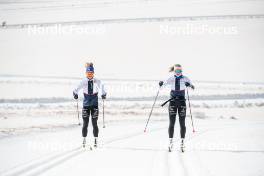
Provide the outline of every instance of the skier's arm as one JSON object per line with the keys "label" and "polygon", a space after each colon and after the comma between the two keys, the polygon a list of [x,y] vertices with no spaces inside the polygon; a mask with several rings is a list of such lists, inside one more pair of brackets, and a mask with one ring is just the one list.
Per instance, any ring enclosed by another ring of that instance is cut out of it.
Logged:
{"label": "skier's arm", "polygon": [[185,77],[185,86],[187,87],[191,87],[192,89],[196,88],[194,86],[188,77]]}
{"label": "skier's arm", "polygon": [[75,99],[78,99],[78,94],[79,90],[83,88],[84,84],[84,81],[83,80],[78,84],[77,89],[76,87],[73,91],[73,95]]}
{"label": "skier's arm", "polygon": [[168,77],[168,79],[164,81],[160,81],[159,84],[160,87],[165,86],[172,83],[173,80],[171,76],[169,79]]}
{"label": "skier's arm", "polygon": [[101,92],[102,99],[106,99],[106,93],[107,95],[104,84],[100,81],[102,80],[97,80],[98,86],[100,88]]}

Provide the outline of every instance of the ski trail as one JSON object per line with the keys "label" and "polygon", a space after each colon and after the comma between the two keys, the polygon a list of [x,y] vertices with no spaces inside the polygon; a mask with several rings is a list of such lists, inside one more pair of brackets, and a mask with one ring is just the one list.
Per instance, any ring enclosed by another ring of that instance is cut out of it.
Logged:
{"label": "ski trail", "polygon": [[[190,176],[207,176],[211,175],[207,169],[202,165],[200,160],[201,159],[197,158],[197,155],[193,156],[195,152],[188,150],[183,153],[178,149],[174,149],[171,153],[168,154],[168,162],[169,166],[173,162],[173,166],[168,167],[170,168],[171,175]],[[219,127],[217,128],[204,130],[204,131],[197,132],[194,134],[185,139],[185,143],[190,143],[192,140],[197,138],[209,132],[214,131],[221,130],[224,128],[229,128],[227,127]],[[179,146],[175,146],[175,144],[178,144],[180,140],[178,140],[174,142],[174,148]]]}
{"label": "ski trail", "polygon": [[[177,150],[176,152],[177,154],[178,161],[181,166],[182,171],[182,175],[187,176],[210,176],[212,175],[208,169],[202,162],[199,156],[198,152],[202,150],[189,149],[188,146],[184,154]],[[211,132],[213,131],[217,131],[230,128],[230,126],[224,126],[226,127],[221,126],[219,127],[217,127],[199,131],[190,136],[185,139],[185,144],[189,144],[194,140],[200,140],[199,137],[206,135]]]}
{"label": "ski trail", "polygon": [[39,169],[31,171],[29,174],[26,175],[30,176],[34,176],[42,174],[51,169],[67,161],[68,160],[78,156],[79,155],[85,151],[82,150],[77,150],[79,151],[75,151],[75,152],[70,154],[55,161],[50,162],[46,164],[44,165],[46,166],[41,166]]}
{"label": "ski trail", "polygon": [[154,153],[153,161],[150,173],[151,176],[170,176],[170,167],[169,163],[168,154],[167,150],[163,149],[163,146],[164,142],[162,141],[160,141],[158,150]]}
{"label": "ski trail", "polygon": [[[65,161],[75,156],[81,151],[81,147],[76,147],[74,149],[62,152],[58,154],[57,153],[51,156],[47,157],[42,157],[37,160],[34,160],[26,164],[25,164],[18,166],[11,170],[1,173],[1,175],[6,176],[15,176],[23,174],[26,174],[32,171],[33,170],[40,168],[44,165],[47,165],[54,162],[55,161],[63,159]],[[70,156],[72,157],[69,157]]]}
{"label": "ski trail", "polygon": [[[76,151],[77,150],[78,150],[82,147],[76,147],[76,148],[62,152],[58,153],[59,152],[54,153],[50,153],[46,155],[47,156],[42,156],[32,160],[26,163],[24,163],[20,165],[14,166],[14,167],[0,173],[0,174],[4,176],[7,175],[14,176],[23,174],[35,169],[36,168],[51,162],[59,158]],[[104,145],[107,145],[116,142],[132,138],[144,134],[142,131],[139,131],[134,133],[123,135],[110,139],[103,143],[103,146],[97,148],[112,148],[110,147],[104,147]],[[156,128],[149,131],[147,132],[149,133],[157,131],[164,129],[164,127],[160,128]],[[72,158],[74,156],[67,158],[67,160]],[[132,148],[131,148],[130,150],[137,150]],[[47,169],[50,168],[52,167],[47,167]],[[61,163],[60,161],[57,165]]]}
{"label": "ski trail", "polygon": [[[76,147],[76,148],[59,153],[51,154],[47,154],[52,156],[48,156],[50,157],[43,156],[29,162],[28,163],[16,166],[13,168],[2,172],[1,175],[6,176],[17,176],[23,174],[32,176],[34,175],[38,175],[52,168],[57,166],[70,159],[77,156],[83,152],[80,147]],[[139,131],[134,133],[123,135],[110,139],[103,143],[103,148],[108,148],[110,149],[112,147],[104,147],[104,145],[107,145],[116,142],[129,139],[135,137],[145,134],[141,131]],[[158,128],[148,131],[148,133],[159,131],[164,129],[164,127],[160,128]],[[136,148],[132,148],[129,150],[136,150]],[[137,150],[145,150],[141,148]],[[152,150],[150,149],[144,149],[147,150]],[[100,148],[102,147],[97,147]]]}
{"label": "ski trail", "polygon": [[186,169],[183,165],[181,160],[179,158],[180,153],[181,155],[181,151],[177,148],[179,147],[175,145],[178,144],[180,140],[178,140],[174,142],[174,147],[172,151],[173,152],[168,152],[168,159],[170,167],[169,166],[171,175],[185,176],[189,176],[189,174]]}

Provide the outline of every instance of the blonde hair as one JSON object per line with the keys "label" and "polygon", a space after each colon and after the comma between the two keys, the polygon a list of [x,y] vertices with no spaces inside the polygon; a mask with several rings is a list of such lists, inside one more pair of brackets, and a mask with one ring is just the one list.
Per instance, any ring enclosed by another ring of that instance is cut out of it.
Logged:
{"label": "blonde hair", "polygon": [[91,62],[86,62],[85,64],[85,68],[89,67],[89,66],[93,67],[93,63]]}
{"label": "blonde hair", "polygon": [[169,72],[173,72],[175,69],[175,67],[182,67],[180,64],[176,64],[170,67],[169,68]]}

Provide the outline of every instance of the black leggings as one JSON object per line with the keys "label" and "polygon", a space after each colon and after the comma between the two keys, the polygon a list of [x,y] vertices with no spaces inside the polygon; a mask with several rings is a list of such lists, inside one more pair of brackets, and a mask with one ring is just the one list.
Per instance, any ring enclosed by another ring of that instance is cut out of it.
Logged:
{"label": "black leggings", "polygon": [[185,122],[186,112],[186,105],[185,101],[179,101],[175,100],[177,101],[171,101],[169,105],[169,118],[170,120],[168,132],[169,134],[169,138],[173,138],[174,132],[174,127],[176,119],[176,115],[178,111],[180,127],[180,132],[181,138],[185,138],[186,130]]}
{"label": "black leggings", "polygon": [[88,107],[84,107],[82,111],[83,125],[82,132],[82,136],[84,137],[88,136],[87,135],[88,130],[87,130],[89,123],[89,119],[91,113],[92,121],[93,129],[93,133],[94,137],[98,137],[99,129],[97,124],[98,116],[99,113],[98,106],[90,106]]}

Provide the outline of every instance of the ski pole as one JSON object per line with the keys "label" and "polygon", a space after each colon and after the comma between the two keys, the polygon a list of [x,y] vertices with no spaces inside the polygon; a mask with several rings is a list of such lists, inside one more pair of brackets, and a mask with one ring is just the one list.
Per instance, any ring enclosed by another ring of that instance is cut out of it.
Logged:
{"label": "ski pole", "polygon": [[187,89],[187,94],[189,105],[189,107],[191,119],[193,131],[194,134],[195,131],[193,121],[192,114],[190,101],[189,97],[188,88]]}
{"label": "ski pole", "polygon": [[79,121],[78,125],[82,125],[80,123],[79,112],[78,99],[76,99],[77,105],[77,109],[78,119],[78,123]]}
{"label": "ski pole", "polygon": [[144,131],[145,133],[147,128],[151,115],[152,115],[152,113],[153,109],[155,105],[157,98],[159,94],[160,88],[159,88],[156,96],[153,104],[148,118]]}
{"label": "ski pole", "polygon": [[104,99],[103,101],[103,128],[105,128],[105,124],[104,111]]}

